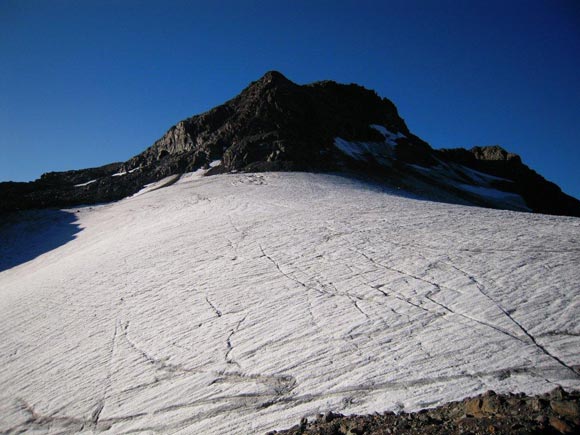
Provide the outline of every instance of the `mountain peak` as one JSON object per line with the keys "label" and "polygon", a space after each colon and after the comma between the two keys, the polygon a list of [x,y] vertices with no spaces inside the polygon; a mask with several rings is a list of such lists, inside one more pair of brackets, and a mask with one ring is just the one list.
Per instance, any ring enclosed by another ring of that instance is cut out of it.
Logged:
{"label": "mountain peak", "polygon": [[256,91],[260,91],[272,89],[285,88],[293,87],[294,88],[298,88],[299,86],[287,78],[281,73],[278,71],[272,70],[265,73],[262,77],[257,80],[252,82],[246,89],[252,93]]}
{"label": "mountain peak", "polygon": [[259,81],[259,82],[268,83],[293,83],[288,79],[281,73],[279,71],[273,70],[269,70],[271,71],[266,72]]}

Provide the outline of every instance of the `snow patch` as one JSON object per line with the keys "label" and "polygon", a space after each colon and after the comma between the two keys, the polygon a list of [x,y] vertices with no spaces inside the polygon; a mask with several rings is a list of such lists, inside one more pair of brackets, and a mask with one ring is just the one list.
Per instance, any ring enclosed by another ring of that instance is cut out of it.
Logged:
{"label": "snow patch", "polygon": [[93,180],[87,181],[87,182],[74,185],[74,187],[83,187],[91,184],[96,182],[98,180],[94,179]]}
{"label": "snow patch", "polygon": [[208,170],[202,169],[204,168],[200,168],[196,170],[196,171],[184,173],[178,181],[177,184],[181,184],[186,183],[200,179],[204,176],[207,171]]}
{"label": "snow patch", "polygon": [[370,127],[380,132],[385,138],[385,142],[392,146],[396,146],[397,144],[396,140],[402,138],[406,138],[406,135],[403,134],[399,132],[395,133],[392,132],[382,125],[372,124]]}
{"label": "snow patch", "polygon": [[432,170],[433,169],[429,168],[414,164],[407,164],[413,168],[419,170],[423,172],[432,172]]}
{"label": "snow patch", "polygon": [[140,196],[158,189],[169,186],[175,183],[180,179],[180,175],[172,175],[158,181],[145,185],[143,188],[133,195],[132,194],[131,198]]}
{"label": "snow patch", "polygon": [[489,187],[471,185],[460,183],[455,183],[456,186],[463,190],[480,196],[497,200],[502,203],[509,205],[514,206],[523,210],[530,210],[527,206],[524,199],[518,194],[503,191]]}
{"label": "snow patch", "polygon": [[512,180],[505,178],[495,176],[472,169],[462,165],[460,165],[462,171],[472,179],[476,182],[485,184],[491,181],[501,181],[514,182]]}
{"label": "snow patch", "polygon": [[374,124],[369,127],[371,127],[383,134],[385,140],[383,143],[379,142],[348,141],[339,137],[335,138],[334,145],[342,152],[355,160],[366,161],[371,158],[382,164],[388,164],[394,153],[393,149],[397,144],[396,140],[407,136],[401,133],[393,133],[383,126]]}
{"label": "snow patch", "polygon": [[394,154],[392,149],[387,143],[365,142],[353,142],[347,141],[337,136],[334,141],[334,145],[343,153],[356,160],[362,161],[366,161],[370,158],[373,158],[380,163],[387,164],[389,159]]}

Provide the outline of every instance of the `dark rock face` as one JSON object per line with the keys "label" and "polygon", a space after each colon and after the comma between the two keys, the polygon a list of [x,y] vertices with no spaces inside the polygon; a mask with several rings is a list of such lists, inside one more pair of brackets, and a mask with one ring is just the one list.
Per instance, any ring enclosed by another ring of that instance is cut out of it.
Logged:
{"label": "dark rock face", "polygon": [[[426,142],[411,133],[392,102],[356,84],[342,85],[329,80],[298,86],[278,72],[272,70],[251,84],[233,99],[207,112],[179,122],[145,151],[125,162],[84,170],[45,174],[40,179],[30,183],[0,183],[0,212],[27,208],[60,207],[117,200],[132,194],[148,183],[208,166],[211,161],[220,160],[221,164],[208,171],[208,175],[232,171],[352,171],[372,176],[376,179],[425,194],[436,192],[435,198],[501,208],[527,209],[481,197],[457,188],[456,172],[465,167],[508,179],[505,183],[497,182],[485,186],[521,195],[530,209],[539,212],[580,216],[580,202],[563,194],[556,185],[548,182],[521,163],[519,157],[496,147],[434,151]],[[372,144],[362,146],[363,152],[354,156],[339,150],[335,144],[336,137],[355,144]],[[434,177],[416,170],[417,165],[425,169],[436,168],[438,176]],[[369,147],[389,149],[379,155],[368,152]],[[417,186],[432,186],[426,190]],[[478,183],[469,178],[468,183]]]}
{"label": "dark rock face", "polygon": [[560,215],[580,216],[580,202],[562,192],[556,184],[549,182],[522,162],[520,156],[508,152],[499,146],[474,147],[469,150],[459,149],[438,150],[444,160],[458,163],[475,170],[510,180],[509,182],[496,181],[495,185],[502,190],[519,194],[523,197],[529,208],[535,212]]}
{"label": "dark rock face", "polygon": [[[0,183],[0,212],[33,208],[64,207],[77,204],[105,202],[123,198],[130,193],[130,188],[124,183],[109,183],[105,181],[119,170],[121,163],[113,163],[101,167],[61,172],[52,172],[44,174],[38,180],[26,183],[8,182]],[[92,180],[96,180],[86,185],[77,187],[75,186]]]}
{"label": "dark rock face", "polygon": [[282,74],[272,71],[250,85],[237,97],[203,114],[180,122],[143,153],[129,160],[124,167],[127,171],[139,166],[145,171],[159,172],[159,165],[163,167],[161,175],[168,175],[170,171],[192,170],[217,159],[222,160],[223,171],[267,169],[323,170],[333,168],[333,162],[328,157],[333,148],[333,139],[338,136],[354,140],[381,141],[382,137],[377,131],[370,128],[369,124],[387,125],[391,129],[409,134],[407,127],[399,116],[393,103],[358,85],[342,85],[327,81],[300,86],[286,79]]}

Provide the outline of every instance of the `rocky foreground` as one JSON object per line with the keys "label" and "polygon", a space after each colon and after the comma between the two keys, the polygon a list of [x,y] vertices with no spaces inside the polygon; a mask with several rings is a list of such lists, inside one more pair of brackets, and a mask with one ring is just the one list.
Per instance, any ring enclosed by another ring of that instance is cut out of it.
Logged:
{"label": "rocky foreground", "polygon": [[363,416],[344,416],[340,414],[329,413],[319,415],[316,421],[309,422],[305,418],[297,425],[288,430],[268,432],[268,435],[278,434],[339,435],[430,434],[564,434],[580,433],[580,392],[567,392],[559,387],[548,394],[531,397],[520,394],[497,395],[492,390],[481,395],[428,410],[422,410],[418,412],[396,414],[392,412]]}

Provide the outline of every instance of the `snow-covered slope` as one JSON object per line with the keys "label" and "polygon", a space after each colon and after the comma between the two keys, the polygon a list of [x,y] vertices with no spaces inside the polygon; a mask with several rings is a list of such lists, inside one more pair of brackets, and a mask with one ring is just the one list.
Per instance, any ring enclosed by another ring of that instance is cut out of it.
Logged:
{"label": "snow-covered slope", "polygon": [[[260,433],[294,424],[299,418],[330,410],[354,414],[427,407],[488,390],[538,393],[552,389],[555,384],[579,390],[580,340],[580,219],[464,207],[406,198],[361,182],[330,175],[272,173],[183,178],[173,185],[114,203],[59,212],[30,212],[25,219],[0,226],[0,265],[11,267],[0,273],[0,432],[61,433],[73,432],[148,433]],[[32,260],[27,251],[41,254]]]}

